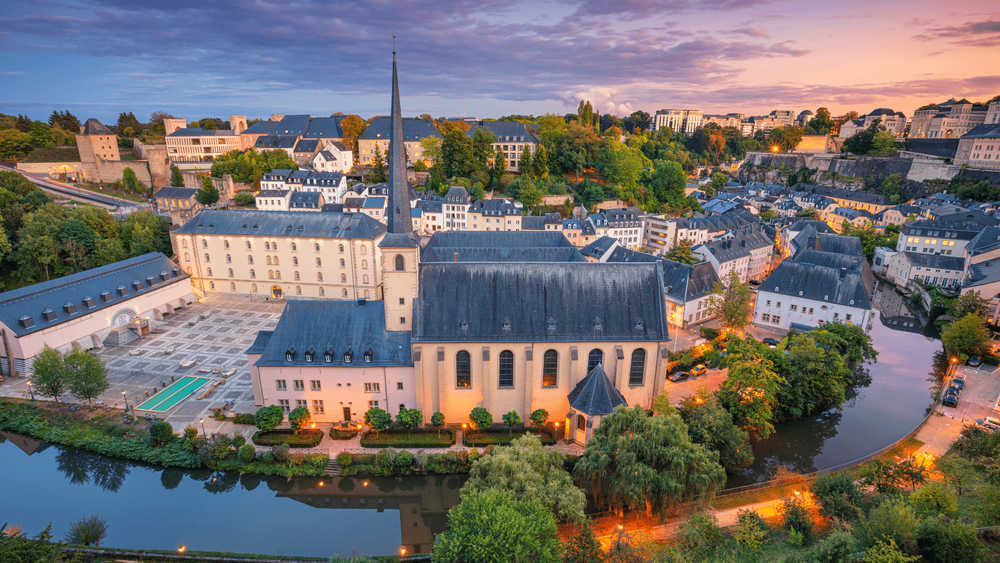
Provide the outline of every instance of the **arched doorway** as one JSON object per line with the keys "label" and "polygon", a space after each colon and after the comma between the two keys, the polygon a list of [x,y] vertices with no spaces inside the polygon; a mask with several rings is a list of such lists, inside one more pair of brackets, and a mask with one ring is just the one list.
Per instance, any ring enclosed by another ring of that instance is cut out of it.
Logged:
{"label": "arched doorway", "polygon": [[138,315],[133,309],[121,309],[112,318],[111,326],[114,327],[122,326],[131,323]]}
{"label": "arched doorway", "polygon": [[282,295],[282,289],[278,286],[276,285],[272,287],[271,291],[272,297],[276,299],[280,299]]}

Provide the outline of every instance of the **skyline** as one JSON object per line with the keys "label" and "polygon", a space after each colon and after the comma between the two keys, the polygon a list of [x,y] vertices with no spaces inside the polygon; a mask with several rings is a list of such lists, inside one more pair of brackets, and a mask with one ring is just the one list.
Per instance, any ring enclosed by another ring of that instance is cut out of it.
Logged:
{"label": "skyline", "polygon": [[162,7],[142,7],[120,0],[42,0],[30,3],[17,1],[0,9],[0,112],[45,120],[53,110],[69,109],[82,120],[91,117],[114,123],[119,112],[132,111],[143,122],[157,109],[190,120],[234,114],[266,119],[272,113],[326,115],[339,111],[368,117],[387,114],[393,29],[396,34],[404,115],[500,117],[507,114],[573,113],[582,98],[602,112],[625,116],[638,109],[651,114],[662,108],[690,108],[712,113],[765,114],[776,108],[800,111],[825,106],[835,115],[851,110],[864,114],[882,106],[911,115],[917,107],[955,97],[984,102],[1000,91],[1000,6],[969,0],[948,3],[888,1],[868,4],[859,0],[818,6],[795,0],[674,0],[509,2],[452,0],[427,5],[405,0],[359,4],[261,1],[249,8],[234,0],[204,4],[185,0]]}

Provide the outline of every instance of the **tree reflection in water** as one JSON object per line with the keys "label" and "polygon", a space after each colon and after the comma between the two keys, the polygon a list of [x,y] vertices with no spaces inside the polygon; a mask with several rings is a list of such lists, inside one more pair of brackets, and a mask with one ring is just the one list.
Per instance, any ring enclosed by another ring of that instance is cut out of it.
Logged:
{"label": "tree reflection in water", "polygon": [[120,489],[129,473],[130,462],[104,456],[99,454],[71,448],[61,448],[56,458],[58,468],[69,480],[72,484],[83,485],[92,481],[96,485],[109,492],[115,493]]}
{"label": "tree reflection in water", "polygon": [[165,490],[172,490],[177,488],[183,479],[185,472],[184,470],[176,468],[165,468],[161,474],[161,483]]}
{"label": "tree reflection in water", "polygon": [[217,471],[205,482],[204,486],[205,490],[213,494],[226,493],[230,492],[235,489],[240,482],[240,474],[233,472],[229,472]]}
{"label": "tree reflection in water", "polygon": [[751,468],[742,469],[734,473],[729,480],[743,484],[747,484],[761,481],[774,474],[780,465],[795,473],[810,473],[816,471],[815,458],[822,453],[826,441],[837,435],[837,425],[841,422],[842,412],[833,410],[811,418],[807,425],[794,422],[783,424],[780,432],[773,433],[770,438],[755,445],[755,462]]}

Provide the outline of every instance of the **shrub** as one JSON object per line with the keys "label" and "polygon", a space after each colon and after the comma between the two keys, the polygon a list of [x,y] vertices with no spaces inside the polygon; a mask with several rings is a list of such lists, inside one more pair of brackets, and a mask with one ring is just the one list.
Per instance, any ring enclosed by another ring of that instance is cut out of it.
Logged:
{"label": "shrub", "polygon": [[768,528],[763,518],[756,512],[752,510],[739,510],[737,517],[738,526],[736,534],[736,540],[738,545],[752,552],[757,551],[767,542]]}
{"label": "shrub", "polygon": [[306,461],[306,456],[302,452],[296,451],[291,451],[288,456],[288,460],[292,465],[297,466],[302,464]]}
{"label": "shrub", "polygon": [[907,552],[913,552],[915,548],[915,538],[917,519],[913,508],[900,499],[892,499],[884,502],[872,511],[866,519],[858,523],[855,529],[855,537],[859,548],[864,549],[874,548],[879,541],[890,540],[901,549]]}
{"label": "shrub", "polygon": [[426,454],[419,453],[414,455],[414,466],[422,468],[427,466],[428,458]]}
{"label": "shrub", "polygon": [[493,424],[493,417],[485,408],[477,407],[472,410],[469,417],[470,425],[473,430],[480,430],[488,428]]}
{"label": "shrub", "polygon": [[254,460],[256,451],[253,445],[248,444],[244,444],[239,448],[238,453],[239,457],[243,462],[248,463],[252,462]]}
{"label": "shrub", "polygon": [[855,521],[861,514],[861,504],[862,496],[855,483],[852,475],[846,471],[841,473],[829,474],[818,477],[810,487],[821,506],[820,513],[830,518],[837,518],[846,522]]}
{"label": "shrub", "polygon": [[242,192],[237,192],[234,196],[232,200],[241,205],[253,205],[255,202],[255,198],[252,192],[246,191]]}
{"label": "shrub", "polygon": [[287,444],[280,444],[273,447],[272,452],[276,461],[283,462],[287,460],[288,456],[289,448]]}
{"label": "shrub", "polygon": [[985,551],[977,537],[975,529],[945,517],[938,516],[922,521],[917,529],[916,542],[920,553],[928,563],[975,563],[983,560]]}
{"label": "shrub", "polygon": [[391,415],[387,412],[377,407],[372,407],[364,414],[364,421],[374,432],[378,433],[388,428],[392,421]]}
{"label": "shrub", "polygon": [[842,530],[835,531],[819,542],[813,554],[813,560],[817,563],[846,563],[854,560],[851,555],[854,551],[854,542],[850,533]]}
{"label": "shrub", "polygon": [[150,424],[149,431],[150,440],[155,444],[167,443],[174,438],[173,430],[170,424],[164,421],[157,421]]}
{"label": "shrub", "polygon": [[233,424],[254,425],[255,423],[255,415],[251,413],[237,413],[232,419]]}
{"label": "shrub", "polygon": [[341,452],[336,456],[335,461],[338,466],[342,468],[346,468],[350,467],[353,461],[353,458],[351,454],[347,452]]}
{"label": "shrub", "polygon": [[406,469],[412,467],[414,463],[414,458],[413,454],[408,451],[404,450],[398,453],[395,460],[395,467],[402,469]]}
{"label": "shrub", "polygon": [[414,162],[413,167],[414,171],[417,172],[424,172],[427,168],[427,167],[426,163],[422,160],[417,160],[419,161]]}
{"label": "shrub", "polygon": [[266,463],[274,463],[275,461],[275,456],[273,452],[271,451],[265,451],[262,456],[262,460]]}
{"label": "shrub", "polygon": [[65,538],[66,544],[90,546],[100,546],[100,543],[106,535],[108,526],[106,520],[99,514],[89,516],[71,524]]}
{"label": "shrub", "polygon": [[308,409],[304,407],[297,407],[289,413],[288,418],[293,432],[298,433],[308,426],[311,420],[311,416]]}
{"label": "shrub", "polygon": [[275,446],[279,444],[285,444],[292,448],[311,447],[317,446],[322,440],[323,436],[323,431],[316,429],[305,429],[296,434],[289,430],[276,430],[268,433],[256,432],[252,438],[253,442],[258,445],[265,446]]}
{"label": "shrub", "polygon": [[329,435],[331,439],[336,440],[349,440],[354,438],[358,433],[358,431],[354,429],[349,429],[345,430],[336,428],[331,428]]}
{"label": "shrub", "polygon": [[395,449],[391,448],[386,448],[376,453],[374,460],[374,467],[376,474],[389,474],[395,464],[397,453]]}
{"label": "shrub", "polygon": [[909,502],[921,516],[935,516],[941,514],[952,517],[957,516],[958,512],[957,498],[953,489],[949,486],[940,482],[931,482],[913,492],[909,498]]}
{"label": "shrub", "polygon": [[549,418],[549,414],[547,410],[539,408],[532,412],[530,416],[532,423],[538,426],[544,426]]}
{"label": "shrub", "polygon": [[431,418],[431,424],[438,429],[440,435],[440,429],[444,426],[445,422],[445,418],[442,412],[434,412]]}
{"label": "shrub", "polygon": [[242,447],[246,443],[246,439],[244,435],[240,433],[235,433],[232,442],[233,447],[238,449]]}
{"label": "shrub", "polygon": [[202,462],[207,464],[224,460],[231,452],[232,439],[228,435],[222,434],[213,434],[198,451],[198,455]]}
{"label": "shrub", "polygon": [[793,530],[802,536],[803,545],[811,543],[812,537],[813,523],[806,509],[801,501],[797,498],[785,498],[783,508],[783,517],[784,527],[791,531]]}
{"label": "shrub", "polygon": [[503,415],[502,419],[504,423],[508,426],[511,433],[512,433],[513,427],[522,422],[520,415],[515,411],[513,410]]}
{"label": "shrub", "polygon": [[261,432],[269,432],[273,430],[282,423],[284,417],[284,413],[281,407],[277,405],[273,405],[260,408],[255,415],[255,424]]}
{"label": "shrub", "polygon": [[678,531],[681,546],[685,549],[704,555],[710,551],[722,541],[722,531],[717,525],[716,517],[708,514],[702,513],[693,516],[680,524]]}

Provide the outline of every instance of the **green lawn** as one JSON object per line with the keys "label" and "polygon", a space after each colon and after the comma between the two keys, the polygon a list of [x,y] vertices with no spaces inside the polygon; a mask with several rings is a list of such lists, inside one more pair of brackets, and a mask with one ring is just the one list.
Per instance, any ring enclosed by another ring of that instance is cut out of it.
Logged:
{"label": "green lawn", "polygon": [[23,159],[22,162],[29,163],[64,162],[77,162],[81,161],[78,149],[75,147],[65,147],[52,149],[36,148]]}
{"label": "green lawn", "polygon": [[439,436],[437,430],[417,430],[410,433],[404,430],[386,430],[376,434],[372,432],[365,433],[362,438],[362,446],[375,448],[384,447],[409,448],[447,448],[455,443],[455,436],[453,430],[443,429]]}
{"label": "green lawn", "polygon": [[509,445],[511,441],[529,433],[537,435],[541,440],[543,445],[552,445],[556,442],[554,438],[549,432],[540,432],[534,429],[522,429],[524,428],[511,431],[502,429],[493,429],[477,432],[469,431],[463,436],[464,445],[468,447],[480,447],[490,445]]}
{"label": "green lawn", "polygon": [[148,199],[132,194],[114,190],[109,187],[101,186],[93,184],[76,184],[78,188],[101,194],[120,198],[139,203],[148,203]]}

